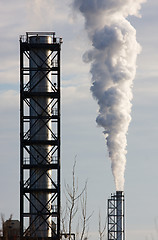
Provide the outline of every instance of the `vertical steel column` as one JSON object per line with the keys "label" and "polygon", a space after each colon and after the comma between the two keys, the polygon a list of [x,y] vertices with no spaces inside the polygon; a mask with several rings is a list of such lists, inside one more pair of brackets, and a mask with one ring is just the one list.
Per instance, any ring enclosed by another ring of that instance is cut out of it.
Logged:
{"label": "vertical steel column", "polygon": [[21,238],[25,237],[30,238],[44,239],[48,238],[55,239],[60,239],[60,51],[62,40],[61,38],[56,38],[54,33],[45,33],[35,32],[33,33],[28,33],[20,38],[20,220]]}
{"label": "vertical steel column", "polygon": [[123,211],[124,205],[122,200],[123,196],[121,191],[117,191],[116,194],[116,206],[117,212],[116,216],[117,228],[117,240],[122,240],[123,238],[122,234],[123,224],[123,219],[124,219],[123,215]]}
{"label": "vertical steel column", "polygon": [[125,240],[125,224],[124,207],[124,196],[122,191],[116,191],[116,194],[112,194],[110,199],[108,199],[108,210],[107,208],[108,214],[108,240]]}

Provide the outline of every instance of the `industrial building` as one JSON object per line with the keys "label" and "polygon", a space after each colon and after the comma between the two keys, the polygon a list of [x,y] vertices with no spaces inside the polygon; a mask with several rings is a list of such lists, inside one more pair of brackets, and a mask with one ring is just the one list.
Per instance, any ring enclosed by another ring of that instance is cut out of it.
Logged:
{"label": "industrial building", "polygon": [[3,222],[2,226],[2,230],[0,238],[2,240],[16,240],[20,239],[20,222],[18,220],[14,220],[10,219],[8,220],[4,222]]}

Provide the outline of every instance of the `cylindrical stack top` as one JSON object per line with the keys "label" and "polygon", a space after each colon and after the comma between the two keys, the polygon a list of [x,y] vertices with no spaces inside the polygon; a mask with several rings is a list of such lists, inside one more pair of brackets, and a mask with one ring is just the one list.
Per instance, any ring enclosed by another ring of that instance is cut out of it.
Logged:
{"label": "cylindrical stack top", "polygon": [[[35,44],[40,43],[61,44],[63,43],[63,39],[60,37],[56,37],[55,32],[26,32],[26,35],[21,35],[20,37],[20,41],[26,43],[35,43]],[[34,42],[34,41],[32,42],[32,38],[37,40]],[[51,40],[51,41],[49,40],[49,41],[45,39],[52,39]],[[46,40],[41,40],[44,39]]]}
{"label": "cylindrical stack top", "polygon": [[34,36],[30,36],[29,38],[29,42],[32,43],[37,43],[35,44],[42,43],[52,43],[52,38],[49,36],[41,36],[38,35]]}
{"label": "cylindrical stack top", "polygon": [[116,191],[116,196],[121,197],[123,197],[123,191]]}

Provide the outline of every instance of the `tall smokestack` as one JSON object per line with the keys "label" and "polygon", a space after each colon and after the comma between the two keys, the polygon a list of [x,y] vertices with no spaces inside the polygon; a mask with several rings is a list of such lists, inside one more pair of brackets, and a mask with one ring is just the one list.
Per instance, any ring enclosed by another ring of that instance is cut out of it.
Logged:
{"label": "tall smokestack", "polygon": [[117,240],[123,240],[124,224],[124,199],[123,192],[121,191],[117,191],[116,194],[116,204],[117,212],[116,216],[117,228]]}
{"label": "tall smokestack", "polygon": [[21,164],[20,168],[21,172],[20,183],[20,237],[40,238],[43,239],[49,238],[60,239],[60,58],[61,38],[56,38],[54,32],[29,32],[20,38],[20,123],[20,154]]}
{"label": "tall smokestack", "polygon": [[124,193],[121,191],[116,191],[116,193],[111,195],[111,197],[112,198],[108,199],[108,240],[125,240],[125,215],[124,208],[125,210],[124,203]]}

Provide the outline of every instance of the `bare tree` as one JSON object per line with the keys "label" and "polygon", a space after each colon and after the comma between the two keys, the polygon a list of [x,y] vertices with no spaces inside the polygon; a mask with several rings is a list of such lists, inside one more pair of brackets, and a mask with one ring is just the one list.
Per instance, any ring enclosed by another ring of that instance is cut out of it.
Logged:
{"label": "bare tree", "polygon": [[102,229],[101,217],[100,212],[99,210],[99,230],[98,228],[99,234],[99,239],[102,240],[103,240],[104,236],[105,238],[106,223],[106,221],[103,227]]}
{"label": "bare tree", "polygon": [[88,239],[88,231],[86,233],[86,230],[88,227],[89,220],[93,214],[93,211],[87,218],[87,183],[85,186],[85,190],[82,195],[80,200],[81,204],[81,214],[82,212],[81,221],[81,225],[82,223],[81,227],[82,231],[81,230],[80,240],[87,239]]}
{"label": "bare tree", "polygon": [[[78,180],[76,177],[75,169],[76,165],[76,160],[74,161],[72,172],[72,185],[66,184],[65,185],[66,206],[65,206],[62,222],[63,233],[66,235],[65,233],[67,232],[67,236],[69,240],[71,239],[72,235],[75,236],[72,233],[72,225],[75,217],[78,212],[81,211],[81,218],[80,216],[81,224],[81,234],[79,234],[79,219],[77,225],[78,229],[76,233],[76,237],[81,240],[82,240],[85,238],[84,236],[86,232],[87,224],[92,214],[88,217],[87,216],[87,181],[86,181],[82,190],[80,191],[79,192],[78,184]],[[68,232],[67,229],[67,225],[68,227]],[[80,207],[79,205],[80,202]]]}

